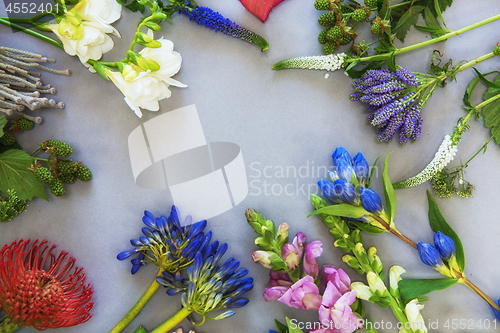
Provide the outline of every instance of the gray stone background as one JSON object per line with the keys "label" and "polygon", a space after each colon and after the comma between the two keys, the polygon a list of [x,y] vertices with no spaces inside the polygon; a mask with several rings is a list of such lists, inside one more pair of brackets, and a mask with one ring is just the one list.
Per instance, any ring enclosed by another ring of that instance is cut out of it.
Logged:
{"label": "gray stone background", "polygon": [[[304,321],[317,321],[317,313],[297,310],[280,303],[266,304],[261,295],[268,282],[268,270],[254,264],[252,258],[254,234],[243,216],[246,208],[257,209],[276,223],[289,222],[291,239],[299,230],[305,232],[310,240],[322,240],[324,251],[318,262],[346,269],[353,280],[363,281],[363,277],[350,270],[341,260],[342,252],[333,246],[333,240],[318,218],[305,218],[311,211],[306,188],[319,179],[312,172],[313,166],[330,166],[330,156],[336,146],[342,145],[353,155],[361,150],[369,163],[391,152],[390,176],[394,181],[416,174],[431,160],[445,135],[451,132],[458,118],[467,114],[461,107],[465,88],[475,74],[469,69],[443,89],[439,88],[423,110],[424,121],[421,139],[402,148],[396,143],[377,143],[373,128],[366,124],[363,105],[349,100],[352,81],[339,70],[325,79],[323,71],[290,70],[274,71],[270,67],[278,61],[292,57],[321,54],[321,46],[316,39],[321,27],[316,23],[320,13],[313,8],[313,1],[287,0],[274,9],[264,24],[235,0],[221,0],[213,3],[200,1],[200,5],[210,6],[241,25],[264,36],[271,46],[263,54],[257,46],[214,32],[191,22],[185,17],[176,14],[172,23],[165,22],[159,35],[171,39],[183,58],[182,68],[174,78],[188,85],[185,89],[172,87],[172,98],[162,101],[159,113],[145,111],[142,119],[137,118],[124,102],[122,94],[110,83],[83,67],[79,61],[57,48],[0,25],[0,41],[2,45],[34,51],[58,60],[52,67],[72,69],[69,77],[43,73],[43,81],[57,87],[56,99],[66,102],[66,110],[44,109],[36,113],[44,118],[43,124],[19,136],[22,145],[28,149],[47,139],[56,138],[72,145],[75,151],[72,157],[88,165],[94,176],[92,182],[79,182],[67,187],[65,196],[58,198],[49,195],[50,203],[38,198],[30,202],[28,210],[11,222],[0,225],[0,245],[19,239],[45,239],[72,254],[94,288],[92,319],[83,325],[57,331],[62,333],[108,332],[137,301],[157,273],[155,267],[149,264],[132,277],[129,263],[116,260],[116,254],[130,248],[129,239],[139,237],[144,209],[156,215],[167,214],[172,203],[168,191],[141,189],[134,182],[128,156],[127,137],[134,128],[157,115],[191,104],[196,104],[207,141],[233,142],[241,147],[246,166],[249,185],[249,196],[235,208],[209,220],[208,229],[213,231],[215,239],[229,243],[229,250],[225,257],[236,256],[255,279],[254,288],[248,295],[251,302],[229,319],[203,324],[196,332],[264,332],[274,328],[274,318],[284,321],[285,316]],[[494,298],[500,297],[496,284],[500,273],[497,256],[499,231],[498,168],[500,149],[491,144],[486,154],[473,161],[467,171],[467,179],[478,188],[471,199],[436,200],[444,215],[462,239],[467,259],[466,271],[471,280]],[[441,43],[398,56],[398,63],[415,71],[426,72],[434,49],[438,49],[455,63],[489,53],[498,41],[499,21]],[[439,332],[471,332],[444,328],[445,321],[453,319],[466,319],[468,323],[495,319],[489,306],[465,286],[458,285],[449,289],[431,294],[422,313],[426,320],[439,321]],[[416,188],[397,191],[398,206],[396,224],[400,231],[416,241],[432,242],[432,233],[428,225],[426,191],[431,185],[427,183]],[[375,246],[387,269],[396,263],[406,268],[406,278],[439,278],[439,274],[421,263],[415,251],[389,234],[364,236],[365,246]],[[497,0],[458,1],[444,13],[448,27],[457,29],[494,15],[500,8]],[[160,290],[143,312],[124,332],[131,333],[141,323],[151,330],[178,311],[180,302],[179,297],[169,297]],[[123,59],[140,16],[125,9],[115,26],[123,35],[103,60]],[[480,121],[472,121],[453,164],[465,161],[490,137]],[[393,314],[367,303],[367,316],[378,322],[397,323]],[[427,35],[412,28],[404,45],[429,39]],[[310,171],[297,176],[275,175],[277,170],[288,167]],[[483,73],[498,69],[498,59],[492,59],[477,66]],[[380,162],[379,171],[372,187],[382,195]],[[287,183],[297,190],[293,195],[277,194]],[[483,90],[474,94],[474,104],[479,103]],[[185,321],[180,326],[189,330],[192,325]],[[6,11],[0,1],[0,15]],[[391,332],[395,330],[381,328],[379,332]],[[494,332],[474,327],[474,331]],[[35,332],[30,327],[19,332]]]}

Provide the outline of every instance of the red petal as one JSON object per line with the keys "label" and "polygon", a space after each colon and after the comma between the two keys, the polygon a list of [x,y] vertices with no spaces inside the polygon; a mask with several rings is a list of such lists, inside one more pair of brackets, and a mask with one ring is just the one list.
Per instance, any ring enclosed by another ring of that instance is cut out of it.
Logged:
{"label": "red petal", "polygon": [[240,0],[244,7],[249,11],[259,18],[263,22],[265,22],[270,12],[273,8],[285,0]]}

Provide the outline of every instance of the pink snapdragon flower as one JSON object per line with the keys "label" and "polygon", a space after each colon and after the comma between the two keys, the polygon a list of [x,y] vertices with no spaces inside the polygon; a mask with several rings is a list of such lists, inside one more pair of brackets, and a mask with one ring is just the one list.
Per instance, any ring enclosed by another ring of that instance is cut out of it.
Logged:
{"label": "pink snapdragon flower", "polygon": [[293,284],[289,277],[287,273],[281,273],[271,270],[269,276],[270,274],[270,279],[267,287],[263,293],[264,300],[267,302],[275,301],[285,294],[285,293]]}
{"label": "pink snapdragon flower", "polygon": [[307,275],[292,285],[278,300],[279,301],[291,307],[292,307],[304,310],[314,309],[316,310],[320,308],[321,303],[321,299],[319,296],[319,289],[316,285],[312,276]]}
{"label": "pink snapdragon flower", "polygon": [[286,264],[289,270],[295,270],[298,266],[303,254],[304,250],[304,244],[307,239],[306,235],[301,232],[298,232],[291,244],[290,242],[283,245],[281,253],[282,258]]}
{"label": "pink snapdragon flower", "polygon": [[350,279],[346,273],[341,269],[337,269],[332,266],[323,266],[323,282],[326,282],[326,288],[323,294],[321,305],[318,311],[319,315],[319,319],[323,328],[310,331],[310,333],[351,333],[358,329],[362,328],[359,318],[352,312],[351,305],[356,299],[356,291],[350,291]]}
{"label": "pink snapdragon flower", "polygon": [[315,241],[310,243],[305,246],[305,254],[303,264],[304,274],[311,275],[315,278],[319,275],[319,267],[315,259],[320,256],[323,252],[322,245],[322,241]]}

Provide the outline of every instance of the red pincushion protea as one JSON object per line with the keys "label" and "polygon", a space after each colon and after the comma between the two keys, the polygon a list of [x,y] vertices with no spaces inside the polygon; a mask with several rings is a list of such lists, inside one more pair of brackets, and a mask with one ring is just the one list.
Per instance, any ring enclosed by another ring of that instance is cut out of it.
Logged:
{"label": "red pincushion protea", "polygon": [[25,241],[21,240],[5,246],[0,251],[0,307],[5,313],[8,319],[2,322],[0,318],[0,331],[8,325],[10,333],[21,326],[32,326],[38,330],[43,330],[49,328],[70,327],[87,321],[91,316],[89,312],[94,305],[90,301],[93,291],[90,284],[85,285],[85,276],[81,269],[75,266],[75,259],[66,252],[61,252],[57,257],[52,252],[56,245],[48,246],[46,241],[39,242],[37,239],[30,247],[30,240]]}

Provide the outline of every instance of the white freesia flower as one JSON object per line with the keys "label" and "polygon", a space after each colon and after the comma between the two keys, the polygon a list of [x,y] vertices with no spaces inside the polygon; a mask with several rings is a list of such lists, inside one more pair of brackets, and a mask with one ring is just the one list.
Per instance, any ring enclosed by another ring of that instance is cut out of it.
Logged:
{"label": "white freesia flower", "polygon": [[159,105],[158,101],[167,98],[171,97],[170,85],[181,87],[188,87],[171,77],[178,72],[181,66],[182,58],[178,52],[173,51],[173,43],[169,40],[161,39],[157,40],[162,44],[160,48],[145,48],[139,52],[140,54],[153,69],[149,69],[146,71],[135,65],[126,65],[121,73],[106,69],[106,74],[125,96],[125,101],[138,117],[143,117],[140,108],[142,108],[152,111],[159,111]]}
{"label": "white freesia flower", "polygon": [[100,59],[104,53],[108,52],[113,48],[114,44],[112,40],[107,34],[112,33],[119,37],[119,32],[109,24],[119,19],[121,12],[121,6],[116,3],[112,0],[82,0],[70,10],[66,12],[65,17],[56,24],[52,24],[47,26],[61,41],[64,47],[65,52],[71,55],[79,57],[80,61],[88,67],[87,63],[89,59],[96,60]]}
{"label": "white freesia flower", "polygon": [[424,304],[419,304],[417,299],[413,299],[413,300],[409,302],[406,306],[404,311],[406,316],[408,320],[407,327],[403,326],[398,333],[404,333],[409,332],[404,328],[410,329],[414,332],[423,333],[427,333],[427,328],[425,324],[425,321],[423,317],[420,312],[424,307]]}

